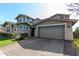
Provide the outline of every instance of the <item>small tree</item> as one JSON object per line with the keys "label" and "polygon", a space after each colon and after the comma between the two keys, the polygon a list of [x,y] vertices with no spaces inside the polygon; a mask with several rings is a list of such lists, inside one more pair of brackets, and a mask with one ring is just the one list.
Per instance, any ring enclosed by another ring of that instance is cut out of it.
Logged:
{"label": "small tree", "polygon": [[2,26],[5,27],[8,23],[9,22],[4,22]]}
{"label": "small tree", "polygon": [[12,26],[13,27],[14,27],[14,23],[12,22],[7,21],[3,23],[2,26],[4,27],[8,24]]}
{"label": "small tree", "polygon": [[68,10],[69,11],[75,13],[77,15],[79,15],[79,3],[71,3],[66,5],[69,7]]}

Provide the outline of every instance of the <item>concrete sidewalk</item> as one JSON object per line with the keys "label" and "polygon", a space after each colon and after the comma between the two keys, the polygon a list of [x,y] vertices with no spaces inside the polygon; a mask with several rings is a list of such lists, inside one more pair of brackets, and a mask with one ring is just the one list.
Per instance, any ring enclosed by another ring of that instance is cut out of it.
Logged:
{"label": "concrete sidewalk", "polygon": [[7,56],[2,52],[0,51],[0,56]]}

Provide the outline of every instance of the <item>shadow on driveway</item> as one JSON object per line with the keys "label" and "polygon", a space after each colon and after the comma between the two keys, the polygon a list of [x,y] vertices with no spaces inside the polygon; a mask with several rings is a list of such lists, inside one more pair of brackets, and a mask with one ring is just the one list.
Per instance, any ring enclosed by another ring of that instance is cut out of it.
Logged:
{"label": "shadow on driveway", "polygon": [[77,55],[75,50],[72,44],[72,41],[64,41],[64,53],[65,55],[76,56]]}
{"label": "shadow on driveway", "polygon": [[64,44],[64,40],[59,40],[51,39],[37,38],[28,38],[30,39],[21,40],[23,41],[18,41],[19,44],[25,49],[30,49],[40,51],[45,51],[54,53],[58,53],[63,54]]}

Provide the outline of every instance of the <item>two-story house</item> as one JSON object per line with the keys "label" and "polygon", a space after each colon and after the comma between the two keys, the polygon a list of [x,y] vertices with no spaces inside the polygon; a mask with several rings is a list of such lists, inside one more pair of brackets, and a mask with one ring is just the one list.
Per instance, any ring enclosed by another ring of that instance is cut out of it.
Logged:
{"label": "two-story house", "polygon": [[38,19],[40,18],[33,19],[33,18],[26,15],[20,14],[15,18],[17,22],[15,23],[7,23],[7,25],[3,28],[5,28],[4,32],[9,33],[21,34],[22,33],[28,33],[28,35],[36,37],[41,37],[46,38],[57,39],[62,40],[60,39],[69,40],[73,40],[73,37],[72,26],[78,21],[74,19],[70,19],[70,15],[68,14],[56,14],[48,18],[42,19]]}
{"label": "two-story house", "polygon": [[17,22],[16,25],[17,25],[17,29],[16,33],[20,33],[18,34],[23,33],[28,33],[28,35],[32,35],[30,34],[32,26],[34,22],[34,19],[33,18],[26,15],[20,14],[15,18]]}

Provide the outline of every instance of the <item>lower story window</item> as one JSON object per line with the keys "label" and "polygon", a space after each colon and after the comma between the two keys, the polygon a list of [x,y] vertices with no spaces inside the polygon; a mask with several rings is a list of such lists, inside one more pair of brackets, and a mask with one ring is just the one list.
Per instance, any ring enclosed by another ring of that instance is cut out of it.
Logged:
{"label": "lower story window", "polygon": [[7,32],[10,32],[10,29],[7,29]]}
{"label": "lower story window", "polygon": [[19,30],[24,30],[23,27],[24,29],[23,25],[20,25],[19,28]]}
{"label": "lower story window", "polygon": [[28,27],[25,28],[28,30]]}
{"label": "lower story window", "polygon": [[29,26],[25,26],[27,27],[24,29],[29,30]]}
{"label": "lower story window", "polygon": [[27,31],[29,29],[27,25],[26,28]]}
{"label": "lower story window", "polygon": [[19,27],[22,28],[22,26]]}

